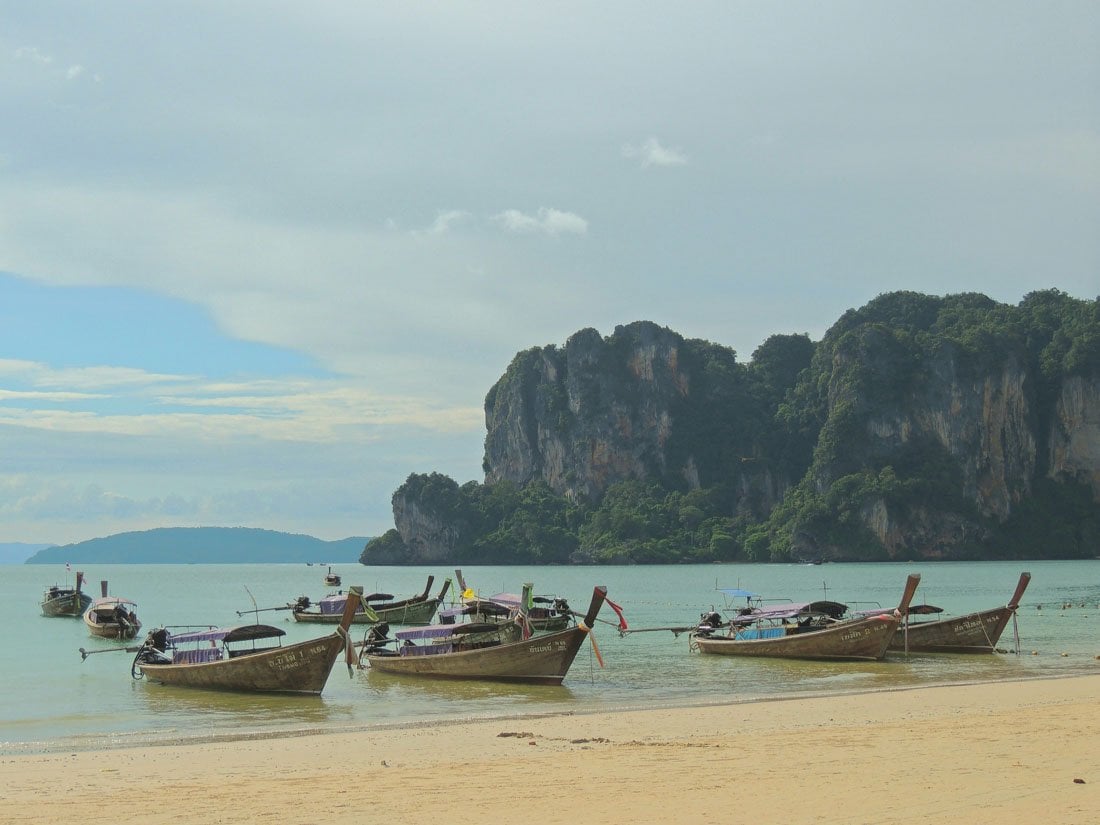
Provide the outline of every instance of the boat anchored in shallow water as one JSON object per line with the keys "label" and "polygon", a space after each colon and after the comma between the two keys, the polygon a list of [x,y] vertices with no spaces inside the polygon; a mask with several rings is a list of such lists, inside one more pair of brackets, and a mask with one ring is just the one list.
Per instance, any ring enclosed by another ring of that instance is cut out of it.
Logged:
{"label": "boat anchored in shallow water", "polygon": [[125,640],[135,638],[142,626],[136,612],[137,604],[131,600],[108,595],[108,581],[101,581],[101,597],[94,600],[83,615],[83,620],[91,635],[102,638]]}
{"label": "boat anchored in shallow water", "polygon": [[[381,622],[404,625],[428,624],[444,601],[452,581],[447,578],[438,595],[430,596],[430,590],[434,582],[434,576],[429,576],[423,593],[404,599],[395,600],[392,594],[374,593],[358,598],[353,623],[358,624],[372,624]],[[295,622],[334,624],[339,622],[349,595],[342,592],[321,598],[316,604],[316,609],[307,597],[301,597],[294,603],[278,609],[290,609]]]}
{"label": "boat anchored in shallow water", "polygon": [[[146,678],[165,685],[218,690],[320,695],[341,652],[345,652],[350,676],[355,656],[348,632],[356,601],[349,599],[336,631],[330,635],[285,646],[279,641],[286,631],[269,625],[258,624],[175,632],[170,628],[158,628],[149,634],[132,663],[131,673],[134,679]],[[361,596],[361,588],[352,587],[352,595]]]}
{"label": "boat anchored in shallow water", "polygon": [[[514,641],[501,641],[500,636],[482,632],[476,622],[468,625],[469,631],[455,632],[461,625],[441,625],[438,629],[416,628],[396,633],[394,638],[369,640],[361,655],[372,670],[387,673],[443,679],[481,680],[553,685],[561,685],[585,638],[590,638],[602,667],[591,629],[606,598],[606,587],[596,586],[586,615],[574,627]],[[396,644],[396,649],[389,649],[390,644]]]}
{"label": "boat anchored in shallow water", "polygon": [[49,617],[67,617],[72,618],[81,617],[91,605],[93,600],[89,594],[82,592],[84,573],[77,571],[75,588],[61,587],[55,584],[45,590],[40,606],[43,615]]}
{"label": "boat anchored in shallow water", "polygon": [[888,647],[908,608],[920,579],[919,574],[909,574],[899,607],[873,615],[846,618],[847,605],[829,601],[784,604],[771,606],[748,606],[730,618],[725,635],[715,635],[717,628],[710,624],[704,624],[691,634],[691,647],[702,653],[726,655],[805,659],[848,660],[876,660],[884,658]]}
{"label": "boat anchored in shallow water", "polygon": [[[912,606],[908,612],[907,620],[898,628],[889,646],[890,650],[905,650],[909,652],[986,654],[996,652],[998,642],[1011,619],[1015,624],[1019,603],[1031,579],[1030,572],[1022,572],[1015,590],[1006,605],[962,615],[938,619],[913,621],[908,618],[914,615],[931,615],[942,613],[944,609],[931,605]],[[1019,651],[1018,631],[1015,635],[1015,651]]]}

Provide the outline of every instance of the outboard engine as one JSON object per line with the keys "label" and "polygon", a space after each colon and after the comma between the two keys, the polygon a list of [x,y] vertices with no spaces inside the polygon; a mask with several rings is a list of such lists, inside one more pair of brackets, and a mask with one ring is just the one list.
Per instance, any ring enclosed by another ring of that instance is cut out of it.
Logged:
{"label": "outboard engine", "polygon": [[714,629],[720,627],[723,623],[722,617],[720,613],[712,610],[701,614],[700,621],[700,628],[707,628]]}
{"label": "outboard engine", "polygon": [[366,648],[371,649],[380,647],[382,643],[388,640],[389,627],[388,623],[382,622],[371,626],[365,637]]}
{"label": "outboard engine", "polygon": [[293,605],[294,612],[299,612],[307,610],[312,604],[310,599],[308,596],[302,595],[297,598]]}
{"label": "outboard engine", "polygon": [[167,653],[168,641],[168,631],[162,627],[148,633],[132,662],[131,669],[132,678],[139,679],[145,677],[139,667],[139,663],[150,664],[172,664],[173,658]]}
{"label": "outboard engine", "polygon": [[709,634],[721,627],[724,623],[721,614],[714,610],[701,613],[699,625],[695,631],[700,634]]}

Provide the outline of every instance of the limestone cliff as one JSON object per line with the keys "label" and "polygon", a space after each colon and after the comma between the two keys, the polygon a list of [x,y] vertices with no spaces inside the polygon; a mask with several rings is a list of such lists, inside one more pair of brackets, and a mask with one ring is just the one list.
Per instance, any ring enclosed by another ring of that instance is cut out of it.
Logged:
{"label": "limestone cliff", "polygon": [[[643,321],[619,327],[606,339],[593,329],[581,329],[563,344],[521,351],[486,396],[485,483],[459,486],[443,476],[412,476],[393,497],[396,536],[387,551],[419,563],[478,557],[490,547],[505,563],[518,543],[538,558],[563,560],[900,559],[1092,557],[1100,540],[1100,301],[1081,301],[1052,290],[1029,295],[1015,308],[972,293],[942,298],[911,293],[889,293],[841,317],[817,344],[802,336],[772,336],[745,365],[732,350]],[[539,484],[575,509],[494,489],[528,490]]]}
{"label": "limestone cliff", "polygon": [[[590,328],[571,335],[562,350],[552,346],[520,353],[486,398],[485,483],[509,480],[521,486],[539,478],[564,497],[597,502],[612,484],[631,479],[655,482],[670,488],[695,489],[721,482],[739,486],[742,505],[764,516],[790,482],[768,461],[767,448],[752,435],[769,425],[774,408],[751,396],[731,350],[720,348],[710,356],[727,360],[725,375],[708,374],[705,342],[688,341],[671,330],[645,321],[617,328],[607,340]],[[726,420],[722,433],[709,423],[713,417]]]}

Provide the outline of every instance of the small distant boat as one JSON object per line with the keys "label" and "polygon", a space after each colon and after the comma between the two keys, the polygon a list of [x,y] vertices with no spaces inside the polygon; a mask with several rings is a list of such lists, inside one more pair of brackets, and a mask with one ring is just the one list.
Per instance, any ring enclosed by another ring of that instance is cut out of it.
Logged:
{"label": "small distant boat", "polygon": [[[479,680],[560,685],[567,674],[585,638],[590,638],[591,629],[606,598],[606,587],[596,586],[590,605],[582,621],[567,629],[513,641],[503,641],[491,631],[481,632],[476,624],[466,625],[471,629],[456,633],[458,625],[411,629],[396,633],[394,639],[373,641],[361,654],[373,671],[442,679]],[[387,649],[389,644],[397,644],[396,650]]]}
{"label": "small distant boat", "polygon": [[341,576],[332,572],[331,567],[328,567],[328,570],[323,580],[326,586],[335,587],[339,587],[342,582]]}
{"label": "small distant boat", "polygon": [[[429,624],[442,604],[451,585],[451,578],[447,579],[437,596],[429,596],[435,576],[429,576],[424,592],[405,599],[395,600],[393,595],[386,593],[374,593],[362,597],[352,621],[357,624],[371,624],[381,622],[402,625]],[[334,624],[339,621],[349,595],[338,593],[320,599],[314,611],[308,599],[301,596],[293,605],[288,605],[296,622]]]}
{"label": "small distant boat", "polygon": [[848,605],[827,601],[748,607],[730,618],[726,635],[714,635],[716,629],[707,623],[691,635],[691,646],[703,653],[729,655],[805,659],[848,660],[877,660],[883,658],[919,583],[920,574],[910,574],[901,600],[896,610],[845,619]]}
{"label": "small distant boat", "polygon": [[[285,646],[279,641],[286,631],[269,625],[257,624],[174,633],[168,628],[159,628],[149,633],[131,665],[131,675],[136,679],[144,678],[166,685],[217,690],[320,695],[340,653],[345,652],[350,674],[355,660],[354,650],[348,632],[355,604],[350,599],[336,631],[330,635]],[[353,594],[361,596],[361,588],[352,587]]]}
{"label": "small distant boat", "polygon": [[[896,632],[889,646],[890,650],[907,650],[911,652],[952,653],[992,653],[1009,621],[1015,619],[1020,601],[1031,579],[1030,572],[1022,572],[1014,593],[1006,605],[955,617],[904,623]],[[942,608],[929,605],[920,605],[910,608],[909,615],[943,613]]]}
{"label": "small distant boat", "polygon": [[43,616],[51,617],[69,617],[74,618],[82,616],[92,603],[92,597],[81,590],[84,578],[83,572],[77,572],[75,588],[60,587],[56,584],[46,589],[40,605]]}

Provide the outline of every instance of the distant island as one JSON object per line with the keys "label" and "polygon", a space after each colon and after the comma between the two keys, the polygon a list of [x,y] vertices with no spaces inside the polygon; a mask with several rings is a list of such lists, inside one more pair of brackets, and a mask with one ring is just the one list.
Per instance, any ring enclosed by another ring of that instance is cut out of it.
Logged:
{"label": "distant island", "polygon": [[41,548],[23,563],[30,564],[72,563],[77,564],[161,564],[304,563],[345,563],[357,561],[370,537],[353,537],[332,541],[321,540],[311,536],[251,528],[202,527],[198,528],[160,528],[144,531],[128,532],[71,544]]}

